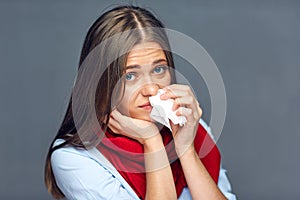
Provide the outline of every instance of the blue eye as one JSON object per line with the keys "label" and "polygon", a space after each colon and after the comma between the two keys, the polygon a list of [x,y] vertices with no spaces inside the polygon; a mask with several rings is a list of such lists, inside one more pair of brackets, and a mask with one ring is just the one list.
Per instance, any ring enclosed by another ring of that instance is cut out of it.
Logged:
{"label": "blue eye", "polygon": [[166,71],[167,67],[168,66],[157,66],[159,67],[155,67],[153,71],[155,72],[153,73],[159,74],[164,73]]}
{"label": "blue eye", "polygon": [[135,79],[136,78],[135,73],[134,73],[130,72],[132,73],[128,73],[125,75],[125,79],[128,81],[131,81]]}

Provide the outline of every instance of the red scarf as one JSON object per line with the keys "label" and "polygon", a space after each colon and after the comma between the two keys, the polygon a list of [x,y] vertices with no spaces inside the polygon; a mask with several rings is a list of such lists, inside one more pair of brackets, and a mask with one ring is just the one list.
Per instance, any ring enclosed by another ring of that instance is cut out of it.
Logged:
{"label": "red scarf", "polygon": [[[144,165],[143,146],[137,141],[124,136],[117,135],[107,130],[106,135],[97,147],[100,152],[108,159],[137,194],[139,198],[145,199],[146,189],[146,175],[144,171]],[[199,124],[196,136],[195,135],[194,145],[202,162],[213,179],[217,184],[220,168],[220,154],[217,147],[214,142],[209,136],[204,128]],[[171,165],[174,181],[176,187],[177,197],[179,197],[183,189],[187,185],[179,159],[175,160],[176,156],[172,135],[168,129],[165,126],[160,132],[162,136],[163,140],[169,160],[173,161]],[[208,150],[210,150],[208,154]]]}

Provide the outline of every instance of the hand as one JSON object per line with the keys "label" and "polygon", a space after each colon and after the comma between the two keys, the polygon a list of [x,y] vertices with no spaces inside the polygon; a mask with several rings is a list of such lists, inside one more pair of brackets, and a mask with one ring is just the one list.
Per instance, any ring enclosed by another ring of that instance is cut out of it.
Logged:
{"label": "hand", "polygon": [[185,116],[187,120],[184,126],[175,125],[171,122],[172,133],[174,140],[176,150],[179,157],[185,153],[189,148],[193,147],[194,141],[200,118],[202,114],[202,110],[190,87],[185,85],[174,84],[163,88],[166,92],[162,95],[161,94],[161,99],[167,99],[171,98],[174,99],[173,110],[177,110],[176,115],[181,116]]}
{"label": "hand", "polygon": [[114,133],[123,135],[136,140],[142,144],[144,145],[145,144],[147,140],[156,136],[160,136],[158,128],[154,123],[129,117],[121,114],[117,109],[116,109],[111,112],[111,113],[109,121],[108,126]]}

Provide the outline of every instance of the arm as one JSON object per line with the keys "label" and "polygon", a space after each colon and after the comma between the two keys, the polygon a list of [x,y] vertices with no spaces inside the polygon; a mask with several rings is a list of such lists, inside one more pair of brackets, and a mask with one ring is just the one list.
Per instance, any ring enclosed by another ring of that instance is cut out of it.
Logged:
{"label": "arm", "polygon": [[226,170],[221,166],[219,174],[218,185],[219,188],[224,195],[229,200],[235,200],[237,199],[235,194],[232,192],[231,185],[228,178],[227,179]]}
{"label": "arm", "polygon": [[212,179],[199,158],[193,146],[191,146],[180,158],[181,163],[189,189],[191,193],[193,199],[207,199],[211,200],[215,199],[217,200],[226,199]]}
{"label": "arm", "polygon": [[128,117],[122,114],[116,110],[111,112],[111,117],[109,123],[109,127],[114,133],[121,134],[136,140],[143,145],[144,149],[145,166],[146,174],[146,200],[165,199],[177,199],[176,191],[171,168],[169,162],[163,143],[162,138],[156,125],[151,122],[136,119]]}
{"label": "arm", "polygon": [[217,199],[226,199],[213,180],[202,163],[197,154],[194,147],[194,139],[196,134],[199,121],[202,114],[202,110],[200,107],[198,102],[189,86],[183,85],[174,84],[164,88],[167,91],[161,95],[160,99],[167,99],[171,98],[174,99],[173,110],[177,110],[175,115],[181,116],[185,116],[187,120],[184,126],[175,125],[171,123],[172,127],[172,134],[174,138],[175,148],[178,156],[181,162],[183,170],[191,195],[193,199],[210,199],[208,200]]}
{"label": "arm", "polygon": [[[220,168],[218,183],[218,186],[221,191],[227,199],[232,200],[236,200],[236,198],[235,194],[233,194],[230,182],[226,174],[227,171],[221,165]],[[213,140],[215,141],[211,129],[207,124],[201,117],[199,121],[199,122],[204,128]]]}
{"label": "arm", "polygon": [[152,138],[147,140],[144,144],[145,161],[146,177],[146,200],[155,199],[177,199],[175,187],[174,183],[171,169],[167,155],[160,135],[157,135]]}

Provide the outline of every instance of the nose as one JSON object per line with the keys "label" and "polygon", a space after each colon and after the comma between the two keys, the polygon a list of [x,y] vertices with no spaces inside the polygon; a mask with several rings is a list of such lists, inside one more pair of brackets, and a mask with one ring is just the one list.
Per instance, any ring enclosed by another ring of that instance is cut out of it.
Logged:
{"label": "nose", "polygon": [[144,96],[152,96],[157,94],[159,87],[157,84],[153,83],[149,83],[145,85],[144,85],[141,90],[141,94]]}

